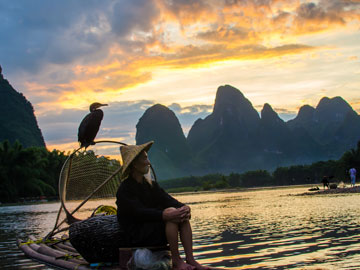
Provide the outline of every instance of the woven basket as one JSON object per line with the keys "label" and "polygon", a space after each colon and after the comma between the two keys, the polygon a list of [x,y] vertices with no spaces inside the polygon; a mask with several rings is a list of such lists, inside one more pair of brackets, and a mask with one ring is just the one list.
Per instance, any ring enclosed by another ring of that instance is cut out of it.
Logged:
{"label": "woven basket", "polygon": [[116,215],[109,215],[107,216],[98,216],[92,217],[86,220],[77,222],[72,224],[69,229],[69,233],[70,241],[73,246],[81,255],[84,259],[90,263],[95,262],[119,262],[119,248],[127,245],[124,231],[120,227]]}

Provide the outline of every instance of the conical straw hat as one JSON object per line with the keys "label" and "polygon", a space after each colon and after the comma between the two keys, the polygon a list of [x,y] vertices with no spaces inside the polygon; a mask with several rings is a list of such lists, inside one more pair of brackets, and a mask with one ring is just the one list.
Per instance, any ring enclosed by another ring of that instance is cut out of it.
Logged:
{"label": "conical straw hat", "polygon": [[141,145],[129,145],[121,146],[120,149],[121,154],[123,162],[121,173],[123,177],[121,178],[127,177],[128,173],[128,169],[131,163],[143,150],[148,151],[151,147],[154,142],[152,141],[151,141]]}

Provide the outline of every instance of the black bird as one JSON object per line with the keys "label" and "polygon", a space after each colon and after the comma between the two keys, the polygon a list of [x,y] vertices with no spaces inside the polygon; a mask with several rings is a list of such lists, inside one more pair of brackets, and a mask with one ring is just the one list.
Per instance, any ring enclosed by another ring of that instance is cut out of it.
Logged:
{"label": "black bird", "polygon": [[107,106],[107,104],[102,104],[97,102],[90,105],[90,113],[87,115],[85,117],[80,124],[79,128],[78,129],[78,140],[80,143],[80,147],[85,147],[85,149],[90,145],[94,144],[94,140],[96,136],[103,118],[103,112],[101,109],[97,109],[103,106]]}

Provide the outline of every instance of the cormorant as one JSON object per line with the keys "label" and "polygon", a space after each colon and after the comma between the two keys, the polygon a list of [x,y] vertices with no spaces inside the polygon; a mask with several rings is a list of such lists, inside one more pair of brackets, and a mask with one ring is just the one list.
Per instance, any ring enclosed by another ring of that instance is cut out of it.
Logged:
{"label": "cormorant", "polygon": [[80,143],[80,147],[85,147],[85,149],[90,145],[94,144],[94,140],[96,136],[103,118],[103,112],[101,109],[97,109],[103,106],[107,106],[107,104],[102,104],[97,102],[90,105],[90,113],[87,115],[85,117],[80,124],[79,128],[78,129],[78,140]]}

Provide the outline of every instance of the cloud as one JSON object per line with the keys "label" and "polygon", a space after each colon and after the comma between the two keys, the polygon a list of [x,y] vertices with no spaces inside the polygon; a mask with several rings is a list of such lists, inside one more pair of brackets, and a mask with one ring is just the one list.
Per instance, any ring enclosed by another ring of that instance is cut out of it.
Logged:
{"label": "cloud", "polygon": [[274,109],[277,113],[281,114],[279,113],[286,114],[293,114],[297,112],[294,110],[289,109],[285,108],[283,108],[275,107]]}
{"label": "cloud", "polygon": [[116,35],[121,38],[128,36],[134,30],[146,32],[151,31],[154,23],[160,14],[158,9],[153,1],[149,0],[133,0],[131,1],[116,1],[112,7],[110,20],[111,28],[112,32]]}
{"label": "cloud", "polygon": [[281,11],[272,18],[273,24],[278,25],[286,25],[288,23],[292,16],[291,13],[283,11]]}
{"label": "cloud", "polygon": [[272,47],[268,47],[261,45],[255,44],[253,45],[246,45],[233,48],[230,49],[223,45],[217,45],[209,46],[207,45],[198,47],[189,45],[185,47],[177,53],[164,55],[165,61],[162,65],[179,68],[183,66],[200,66],[207,65],[216,61],[233,60],[265,59],[266,58],[276,57],[291,54],[295,54],[315,49],[314,47],[301,44],[290,44]]}
{"label": "cloud", "polygon": [[197,0],[180,0],[182,1],[172,0],[168,1],[157,1],[160,7],[165,18],[171,19],[177,21],[181,25],[185,27],[195,22],[202,21],[207,21],[215,16],[216,9],[214,8],[213,1]]}
{"label": "cloud", "polygon": [[[0,43],[0,61],[11,72],[21,69],[29,73],[43,72],[51,63],[53,70],[53,83],[70,82],[75,78],[71,67],[98,64],[104,66],[118,62],[117,69],[127,69],[130,63],[137,63],[144,59],[153,59],[151,52],[158,51],[166,55],[166,49],[171,50],[166,44],[172,43],[177,45],[173,54],[180,54],[180,57],[186,58],[188,54],[182,52],[189,49],[190,43],[203,56],[213,49],[224,50],[220,55],[228,55],[233,52],[233,47],[239,48],[240,43],[251,43],[253,47],[261,46],[265,38],[270,37],[274,32],[289,33],[289,28],[298,28],[292,33],[311,32],[330,28],[334,25],[345,25],[348,18],[359,19],[358,7],[359,1],[321,1],[317,4],[313,3],[303,3],[297,6],[297,1],[273,1],[268,0],[258,1],[197,1],[193,0],[175,1],[155,0],[109,1],[101,2],[90,0],[52,2],[36,0],[32,1],[21,0],[2,2],[0,9],[0,34],[5,42]],[[182,36],[171,36],[176,29],[176,25],[180,25]],[[220,48],[212,45],[227,42],[235,43]],[[67,69],[62,71],[61,66]],[[182,44],[181,40],[187,40]],[[196,62],[197,58],[191,58]]]}
{"label": "cloud", "polygon": [[98,23],[94,18],[90,20],[88,14],[96,14],[97,6],[94,1],[78,1],[44,2],[35,0],[31,1],[9,1],[0,8],[0,12],[1,22],[0,33],[2,37],[7,42],[1,42],[0,48],[2,52],[2,63],[10,69],[20,67],[28,72],[35,72],[42,68],[44,64],[52,63],[57,64],[62,64],[71,62],[82,56],[94,57],[99,51],[99,40],[93,37],[91,32],[86,33],[86,29],[93,27]]}
{"label": "cloud", "polygon": [[[56,134],[56,118],[64,135],[71,134],[71,140],[76,139],[77,125],[85,111],[76,108],[86,108],[94,100],[105,102],[121,100],[124,94],[138,89],[142,86],[151,85],[150,89],[156,88],[152,83],[155,75],[164,70],[169,73],[175,69],[209,67],[228,61],[237,61],[258,60],[294,55],[299,55],[298,59],[315,50],[319,51],[333,44],[311,43],[305,37],[331,31],[359,29],[360,16],[359,12],[360,2],[348,0],[315,1],[263,0],[250,1],[230,0],[122,0],[106,1],[84,0],[72,1],[9,0],[0,2],[0,62],[6,74],[19,90],[32,102],[41,121],[45,126],[45,139],[52,141],[59,139],[61,134]],[[158,97],[154,96],[154,101],[139,101],[127,103],[114,103],[114,106],[106,108],[112,121],[104,119],[103,136],[125,136],[120,127],[123,123],[134,123],[142,113],[141,109],[152,105]],[[190,126],[194,118],[206,115],[212,109],[203,105],[183,107],[172,104],[171,108],[179,114],[179,118],[186,127]],[[126,125],[125,134],[133,134],[130,124]],[[347,60],[356,60],[356,58],[347,56]],[[350,56],[357,55],[355,49]],[[147,93],[148,100],[153,97]],[[222,77],[221,73],[213,76]],[[64,128],[69,123],[69,129]],[[139,99],[139,95],[132,100]]]}
{"label": "cloud", "polygon": [[184,132],[184,133],[186,137],[190,129],[196,120],[200,118],[204,118],[209,115],[212,111],[213,107],[212,105],[199,104],[195,104],[190,106],[186,106],[182,107],[181,105],[176,103],[173,103],[167,107],[169,108],[174,111],[174,112],[178,118]]}
{"label": "cloud", "polygon": [[176,103],[173,103],[169,105],[168,108],[175,112],[176,113],[177,113],[181,112],[182,108],[180,104]]}
{"label": "cloud", "polygon": [[115,44],[120,45],[125,51],[134,45],[126,39],[134,31],[149,31],[153,26],[153,20],[158,16],[159,12],[153,1],[147,0],[121,1],[111,1],[101,2],[90,0],[52,2],[36,0],[32,1],[21,0],[19,1],[8,1],[0,6],[0,34],[5,42],[1,42],[0,47],[2,64],[10,70],[20,68],[32,73],[42,71],[47,64],[63,65],[76,63],[85,64],[93,64],[107,58],[111,47]]}
{"label": "cloud", "polygon": [[256,35],[256,34],[253,30],[240,27],[224,26],[219,26],[221,27],[211,29],[204,32],[201,32],[197,34],[197,38],[213,42],[214,43],[218,43],[237,42],[238,45],[239,43],[240,42],[245,43],[249,43],[255,39]]}
{"label": "cloud", "polygon": [[213,107],[212,105],[199,104],[195,104],[190,106],[186,106],[182,107],[180,104],[176,103],[173,103],[167,107],[169,108],[175,112],[176,114],[183,115],[189,114],[198,116],[204,114],[208,114],[212,111]]}
{"label": "cloud", "polygon": [[316,32],[326,30],[330,28],[335,25],[345,25],[345,20],[342,16],[341,10],[326,9],[326,7],[321,4],[317,5],[314,3],[304,3],[299,6],[297,10],[296,9],[297,15],[294,21],[294,25],[296,25],[297,31],[301,33],[312,32]]}
{"label": "cloud", "polygon": [[302,20],[308,21],[319,22],[336,23],[343,24],[345,23],[344,19],[339,16],[340,15],[331,10],[325,10],[321,5],[317,5],[314,3],[303,3],[298,7],[297,12],[297,17]]}

